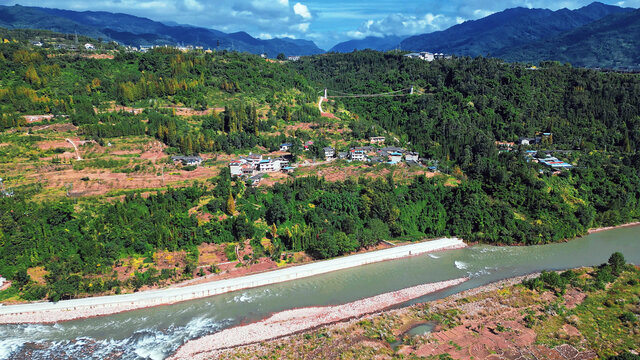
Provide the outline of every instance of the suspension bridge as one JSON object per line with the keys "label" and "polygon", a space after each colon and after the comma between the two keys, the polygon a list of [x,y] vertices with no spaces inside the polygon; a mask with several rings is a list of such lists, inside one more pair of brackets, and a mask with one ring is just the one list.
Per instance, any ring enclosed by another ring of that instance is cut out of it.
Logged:
{"label": "suspension bridge", "polygon": [[[326,117],[333,117],[333,114],[325,113],[322,108],[322,102],[327,101],[331,98],[367,98],[390,97],[398,97],[426,95],[431,95],[431,93],[426,93],[422,91],[415,91],[413,86],[410,87],[390,92],[367,94],[351,94],[342,92],[335,90],[326,89],[318,91],[318,94],[325,93],[320,98],[318,103],[318,107],[322,115]],[[328,93],[331,92],[331,95]]]}
{"label": "suspension bridge", "polygon": [[[397,97],[413,95],[427,95],[423,92],[418,92],[414,91],[414,86],[402,89],[388,92],[371,94],[352,94],[341,92],[336,90],[324,89],[324,95],[323,97],[326,101],[330,98],[363,98],[386,97]],[[322,93],[323,90],[321,90],[317,93]],[[331,95],[328,93],[331,92]]]}

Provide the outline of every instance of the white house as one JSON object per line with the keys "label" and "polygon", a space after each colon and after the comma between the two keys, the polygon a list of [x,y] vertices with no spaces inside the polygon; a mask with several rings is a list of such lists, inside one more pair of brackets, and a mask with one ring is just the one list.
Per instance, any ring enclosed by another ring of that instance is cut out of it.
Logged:
{"label": "white house", "polygon": [[290,165],[290,161],[283,157],[280,157],[275,159],[276,162],[277,160],[280,164],[281,169],[282,168],[287,167]]}
{"label": "white house", "polygon": [[361,150],[353,149],[351,150],[350,151],[350,160],[355,161],[365,161],[366,159],[366,155],[364,150]]}
{"label": "white house", "polygon": [[242,167],[246,164],[246,161],[240,160],[235,160],[231,162],[230,161],[229,167],[231,176],[239,176],[243,175]]}
{"label": "white house", "polygon": [[412,58],[420,59],[422,60],[429,61],[429,62],[434,60],[435,59],[435,55],[433,53],[427,52],[421,52],[417,53],[414,53],[406,54],[405,57]]}
{"label": "white house", "polygon": [[286,152],[284,151],[290,151],[292,144],[290,143],[284,143],[280,145],[280,151]]}
{"label": "white house", "polygon": [[335,155],[335,149],[332,147],[325,147],[324,149],[323,147],[325,158],[328,159],[333,158]]}
{"label": "white house", "polygon": [[281,170],[281,165],[280,161],[276,160],[269,159],[265,160],[262,160],[259,165],[259,170],[262,172],[276,172]]}
{"label": "white house", "polygon": [[389,154],[389,163],[394,164],[401,162],[402,158],[402,153],[398,152],[394,152]]}
{"label": "white house", "polygon": [[252,154],[250,153],[246,158],[247,163],[251,165],[252,166],[256,167],[263,159],[262,155],[256,154]]}
{"label": "white house", "polygon": [[173,156],[172,159],[175,162],[181,162],[186,166],[196,166],[200,165],[203,161],[203,159],[199,156]]}
{"label": "white house", "polygon": [[405,155],[405,160],[408,161],[414,161],[418,162],[419,158],[419,153],[415,152],[407,152]]}
{"label": "white house", "polygon": [[84,46],[86,50],[95,50],[95,46],[92,44],[88,43],[87,42]]}

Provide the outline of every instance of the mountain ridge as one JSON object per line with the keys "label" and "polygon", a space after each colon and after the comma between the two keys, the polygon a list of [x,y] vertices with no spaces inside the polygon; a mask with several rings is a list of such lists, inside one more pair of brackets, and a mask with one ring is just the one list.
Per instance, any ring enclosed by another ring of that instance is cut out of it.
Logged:
{"label": "mountain ridge", "polygon": [[354,39],[339,43],[332,47],[328,52],[336,52],[341,53],[350,52],[354,50],[363,50],[368,49],[380,51],[387,51],[398,47],[401,41],[407,37],[397,36],[392,36],[378,37],[370,36],[363,39]]}
{"label": "mountain ridge", "polygon": [[146,18],[122,13],[115,13],[100,11],[86,11],[80,12],[69,10],[16,5],[12,6],[0,6],[0,26],[11,29],[30,28],[48,30],[64,33],[76,33],[101,40],[110,40],[133,46],[150,45],[175,45],[188,44],[213,49],[243,51],[258,54],[266,53],[270,57],[276,57],[280,52],[289,55],[313,55],[325,52],[310,40],[295,41],[291,39],[276,39],[264,40],[255,38],[245,32],[239,32],[228,34],[218,30],[192,26],[178,25],[173,26]]}
{"label": "mountain ridge", "polygon": [[535,63],[550,60],[565,62],[569,62],[576,66],[607,68],[640,68],[640,45],[638,39],[640,35],[640,9],[628,13],[614,14],[557,36],[517,47],[505,49],[495,55],[509,61],[515,61]]}
{"label": "mountain ridge", "polygon": [[477,56],[491,54],[506,48],[519,46],[555,36],[582,26],[612,14],[629,12],[633,9],[602,4],[597,2],[575,10],[562,9],[554,11],[546,9],[530,9],[521,7],[511,8],[477,20],[467,21],[444,30],[410,37],[401,42],[401,48],[413,51],[430,51],[469,56]]}

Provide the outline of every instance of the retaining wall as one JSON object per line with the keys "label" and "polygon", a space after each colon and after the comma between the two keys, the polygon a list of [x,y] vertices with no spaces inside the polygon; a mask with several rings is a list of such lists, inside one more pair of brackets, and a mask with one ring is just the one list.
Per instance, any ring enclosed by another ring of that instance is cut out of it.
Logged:
{"label": "retaining wall", "polygon": [[56,302],[36,303],[20,305],[0,306],[0,323],[41,322],[51,322],[67,320],[99,315],[104,315],[147,307],[174,303],[217,295],[238,290],[268,285],[355,267],[371,263],[417,255],[440,250],[459,248],[466,246],[462,241],[456,238],[444,238],[436,240],[410,244],[396,247],[307,264],[256,274],[183,287],[147,291],[138,293],[78,299]]}

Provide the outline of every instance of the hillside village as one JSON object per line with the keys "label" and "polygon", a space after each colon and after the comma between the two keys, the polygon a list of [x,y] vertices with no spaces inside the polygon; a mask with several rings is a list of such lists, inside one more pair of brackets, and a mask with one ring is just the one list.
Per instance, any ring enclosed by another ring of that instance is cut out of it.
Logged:
{"label": "hillside village", "polygon": [[[412,167],[421,167],[432,162],[426,159],[420,159],[419,153],[406,150],[405,148],[391,146],[385,147],[378,147],[384,144],[385,137],[371,137],[369,140],[372,145],[368,146],[353,147],[341,152],[330,146],[322,148],[324,163],[328,163],[337,160],[344,160],[350,162],[359,162],[373,164],[383,164],[396,165],[403,162]],[[280,147],[281,156],[273,158],[257,154],[251,154],[232,160],[229,164],[229,172],[232,177],[239,177],[248,179],[253,185],[257,185],[265,174],[276,172],[293,173],[299,165],[291,162],[292,157],[290,151],[294,144],[284,142]],[[303,149],[307,152],[314,141],[306,141]],[[430,170],[437,171],[437,167],[431,166]]]}

